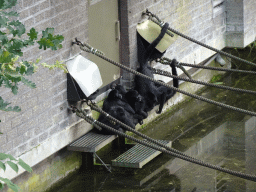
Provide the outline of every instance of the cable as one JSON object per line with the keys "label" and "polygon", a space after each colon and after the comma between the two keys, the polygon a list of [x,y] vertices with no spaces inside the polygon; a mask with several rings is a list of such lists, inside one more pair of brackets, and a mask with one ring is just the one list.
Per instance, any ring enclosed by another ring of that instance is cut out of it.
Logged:
{"label": "cable", "polygon": [[218,85],[214,84],[201,81],[196,81],[198,80],[184,78],[172,75],[172,74],[166,71],[161,70],[159,69],[151,68],[153,72],[153,73],[169,77],[176,79],[177,79],[193,83],[200,84],[204,85],[218,88],[222,89],[226,89],[227,90],[241,92],[243,93],[256,94],[256,91],[249,90],[237,88],[234,88],[227,86]]}
{"label": "cable", "polygon": [[[256,116],[256,113],[254,112],[239,108],[235,107],[215,101],[193,94],[190,93],[169,85],[165,83],[158,81],[150,77],[140,73],[130,68],[123,65],[108,58],[103,55],[100,54],[96,52],[93,54],[123,69],[136,75],[138,75],[144,78],[156,83],[167,87],[183,94],[199,100],[201,100],[209,103],[214,104],[218,106],[236,111],[246,114],[254,116]],[[89,53],[91,53],[91,50],[83,46],[86,46],[81,43],[79,43],[80,49],[81,49]]]}
{"label": "cable", "polygon": [[[248,174],[246,174],[230,170],[214,165],[212,165],[208,163],[202,162],[204,161],[199,160],[186,156],[173,152],[163,148],[156,145],[153,145],[146,141],[140,140],[126,134],[113,128],[102,123],[98,121],[96,121],[95,124],[119,135],[125,137],[143,145],[162,152],[173,156],[184,160],[189,162],[193,163],[220,171],[236,176],[242,178],[253,181],[256,181],[256,176]],[[88,116],[88,122],[93,122],[95,121],[92,117]]]}
{"label": "cable", "polygon": [[[246,60],[240,58],[227,53],[212,47],[196,40],[181,33],[174,29],[170,27],[168,27],[168,31],[169,30],[178,35],[186,39],[202,46],[206,48],[221,54],[226,56],[237,60],[251,65],[256,66],[256,64]],[[161,24],[152,17],[149,17],[151,21],[152,21],[158,25],[161,26]]]}
{"label": "cable", "polygon": [[[256,74],[256,72],[254,71],[241,70],[235,69],[231,69],[216,67],[205,66],[201,64],[195,65],[196,64],[191,64],[179,62],[177,66],[177,67],[184,66],[192,67],[197,68],[201,68],[205,69],[221,71],[232,72],[238,72],[243,73]],[[159,58],[155,60],[155,61],[165,65],[169,65],[172,60],[168,58],[164,57],[160,58]]]}

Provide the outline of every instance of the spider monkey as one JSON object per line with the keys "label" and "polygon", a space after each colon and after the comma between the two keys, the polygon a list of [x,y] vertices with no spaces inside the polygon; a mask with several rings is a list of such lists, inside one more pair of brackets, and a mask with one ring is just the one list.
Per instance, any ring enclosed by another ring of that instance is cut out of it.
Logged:
{"label": "spider monkey", "polygon": [[128,103],[123,101],[122,98],[122,94],[120,94],[118,90],[114,89],[112,90],[111,90],[108,96],[105,100],[103,104],[103,108],[101,108],[105,111],[107,111],[113,106],[118,106],[122,107],[128,112],[132,114],[135,114],[135,112],[132,108]]}
{"label": "spider monkey", "polygon": [[[148,62],[151,60],[161,57],[162,54],[158,51],[155,48],[164,36],[166,32],[169,25],[167,22],[161,30],[161,32],[159,36],[148,46],[147,45],[148,43],[138,34],[137,33],[138,47],[138,61],[140,64],[140,66],[137,71],[152,78],[153,78],[153,73],[151,68],[149,67]],[[160,88],[155,85],[155,83],[151,81],[139,76],[135,76],[135,91],[136,89],[141,96],[145,99],[145,112],[151,111],[157,103],[158,101],[159,95],[161,95],[163,91],[158,89]]]}
{"label": "spider monkey", "polygon": [[[117,119],[127,125],[135,129],[135,124],[133,123],[131,114],[126,111],[123,107],[117,106],[111,106],[106,112],[113,117]],[[108,118],[101,114],[98,119],[98,121],[113,128],[122,132],[124,132],[125,128],[120,125],[109,120]],[[103,129],[100,131],[96,129],[95,131],[101,134],[115,134],[115,133],[106,129]]]}
{"label": "spider monkey", "polygon": [[145,110],[145,101],[143,97],[137,92],[139,91],[133,90],[129,90],[125,95],[126,98],[131,107],[134,109],[135,113],[134,118],[138,119],[138,122],[142,125],[143,123],[143,119],[147,118],[148,116],[147,112]]}
{"label": "spider monkey", "polygon": [[[159,88],[158,89],[161,93],[157,98],[160,105],[159,104],[159,109],[156,113],[160,114],[162,111],[164,103],[168,101],[171,97],[173,97],[176,92],[176,91],[169,88],[168,87],[157,84],[155,85]],[[177,72],[176,68],[177,60],[175,59],[174,58],[170,64],[171,69],[172,67],[172,74],[176,76],[177,76]],[[174,87],[178,88],[179,86],[179,80],[174,78],[173,81],[173,87]]]}
{"label": "spider monkey", "polygon": [[[133,128],[135,128],[135,125],[133,121],[133,116],[135,113],[135,112],[130,105],[122,100],[122,94],[120,94],[118,90],[114,89],[112,90],[111,90],[108,96],[105,100],[103,104],[103,108],[102,109],[109,114],[120,121]],[[123,127],[122,127],[118,124],[114,124],[107,119],[104,115],[100,115],[99,119],[97,120],[116,129],[117,130],[123,131]],[[104,129],[105,130],[100,131],[100,133],[107,134],[113,134],[113,133],[109,131]]]}
{"label": "spider monkey", "polygon": [[136,90],[132,90],[126,91],[126,89],[121,85],[117,85],[116,84],[115,89],[119,91],[120,94],[122,94],[124,102],[127,102],[132,108],[135,112],[134,116],[133,116],[135,120],[137,120],[138,121],[134,123],[136,124],[138,123],[143,124],[143,119],[147,118],[148,114],[144,111],[145,103],[144,99],[143,98]]}

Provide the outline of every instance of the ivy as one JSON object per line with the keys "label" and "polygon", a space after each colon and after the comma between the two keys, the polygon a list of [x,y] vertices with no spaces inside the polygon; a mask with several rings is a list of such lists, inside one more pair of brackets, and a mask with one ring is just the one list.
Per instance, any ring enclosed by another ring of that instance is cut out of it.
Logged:
{"label": "ivy", "polygon": [[[61,44],[65,38],[61,35],[54,35],[54,28],[48,28],[42,31],[42,37],[38,39],[38,35],[39,33],[35,28],[31,28],[27,34],[25,35],[26,27],[18,20],[12,20],[9,18],[17,17],[20,15],[16,12],[12,11],[8,12],[5,10],[10,8],[17,4],[17,0],[2,0],[0,3],[0,87],[3,86],[10,89],[15,96],[18,92],[18,86],[19,82],[31,88],[36,88],[36,84],[25,77],[34,73],[38,67],[39,62],[42,58],[38,58],[35,62],[27,61],[17,62],[23,55],[22,49],[26,47],[34,45],[36,42],[39,46],[38,49],[43,49],[45,50],[49,48],[52,50],[56,50],[62,48]],[[7,111],[20,111],[20,108],[16,106],[14,107],[10,107],[8,106],[10,103],[4,101],[2,97],[0,97],[0,110]],[[41,65],[50,69],[60,68],[66,72],[66,66],[57,61],[54,65],[50,65],[44,63]],[[28,38],[20,38],[24,36],[24,35]]]}
{"label": "ivy", "polygon": [[[65,38],[61,35],[54,35],[54,28],[47,28],[42,32],[42,36],[39,38],[39,33],[35,28],[31,28],[26,35],[26,28],[23,23],[16,19],[20,15],[14,11],[10,11],[12,7],[17,4],[17,0],[0,0],[0,87],[4,86],[6,88],[11,90],[14,95],[18,94],[18,85],[22,83],[32,89],[36,88],[36,84],[27,77],[35,73],[39,65],[52,69],[59,68],[66,72],[66,66],[58,61],[51,65],[44,63],[40,64],[41,57],[33,61],[22,60],[23,52],[24,48],[29,46],[38,45],[38,49],[47,49],[56,50],[62,48],[61,44]],[[16,172],[19,172],[19,166],[29,172],[32,172],[32,168],[21,159],[17,160],[11,155],[0,153],[0,169],[6,170],[6,166],[8,166]],[[11,103],[7,102],[0,95],[0,110],[7,112],[12,111],[17,112],[21,111],[20,106],[10,106]],[[5,184],[11,189],[16,192],[20,190],[18,186],[14,184],[7,178],[0,177],[0,190],[2,190]]]}
{"label": "ivy", "polygon": [[[4,169],[2,170],[6,171],[6,164],[7,164],[16,172],[18,172],[19,168],[18,165],[20,166],[27,171],[31,173],[32,172],[32,168],[21,159],[18,160],[11,155],[10,154],[0,153],[0,169]],[[0,181],[1,181],[5,183],[10,188],[14,191],[17,192],[20,190],[18,186],[12,183],[9,179],[0,177]],[[4,185],[0,182],[0,190],[4,188]],[[7,160],[6,163],[1,162],[1,160]]]}
{"label": "ivy", "polygon": [[46,48],[51,48],[53,50],[57,50],[58,48],[62,48],[62,45],[60,44],[64,39],[64,37],[60,35],[53,35],[54,29],[52,28],[48,28],[44,31],[42,31],[43,36],[42,37],[38,42],[39,46],[40,44],[39,49],[40,49],[44,48],[42,49],[46,50]]}

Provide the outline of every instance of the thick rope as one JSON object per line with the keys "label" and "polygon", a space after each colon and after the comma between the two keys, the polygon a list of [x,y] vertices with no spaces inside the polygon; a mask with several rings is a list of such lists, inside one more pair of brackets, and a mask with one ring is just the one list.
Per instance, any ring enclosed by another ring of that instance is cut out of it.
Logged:
{"label": "thick rope", "polygon": [[[168,27],[168,31],[169,30],[178,35],[186,39],[202,46],[206,48],[221,54],[226,56],[237,60],[251,65],[256,66],[256,64],[246,60],[240,58],[227,53],[212,47],[196,40],[181,33],[176,30],[171,28],[172,27]],[[151,13],[152,14],[150,15],[154,17],[149,17],[149,19],[161,27],[161,23],[162,23],[160,19],[157,17],[156,16],[156,15]],[[154,19],[155,18],[157,19]]]}
{"label": "thick rope", "polygon": [[[187,39],[188,40],[198,44],[204,47],[221,54],[226,56],[237,60],[251,65],[256,66],[256,64],[246,60],[240,58],[227,53],[212,47],[205,44],[196,40],[181,33],[177,31],[176,30],[169,27],[168,26],[168,30],[169,30],[178,35],[182,37]],[[160,26],[160,24],[156,21],[154,19],[150,19],[154,22]]]}
{"label": "thick rope", "polygon": [[239,92],[252,94],[256,94],[256,91],[249,90],[237,88],[234,88],[232,87],[219,85],[205,82],[192,79],[189,79],[176,76],[172,75],[170,72],[164,71],[159,69],[151,68],[153,72],[153,73],[169,77],[176,79],[177,79],[193,83],[209,86],[227,90]]}
{"label": "thick rope", "polygon": [[[94,122],[94,125],[97,125],[117,134],[121,136],[125,137],[143,145],[162,152],[173,156],[186,161],[200,165],[206,167],[216,170],[224,172],[238,177],[253,181],[256,181],[256,176],[248,174],[246,174],[230,170],[214,165],[212,165],[208,163],[206,163],[200,160],[198,160],[192,157],[190,157],[183,153],[178,151],[178,153],[176,152],[171,152],[175,149],[173,149],[163,144],[159,145],[164,147],[159,147],[157,143],[157,145],[152,144],[147,141],[140,140],[126,134],[113,128],[102,123],[96,120],[89,116],[87,116],[86,121],[87,119],[89,123]],[[127,125],[127,127],[132,130],[134,129],[130,128]],[[117,120],[113,118],[114,121],[119,121]],[[153,140],[155,144],[155,142],[153,139],[152,142]]]}
{"label": "thick rope", "polygon": [[[183,94],[199,100],[201,100],[209,103],[214,104],[218,106],[236,111],[246,114],[254,116],[256,116],[256,113],[254,112],[239,108],[235,107],[229,105],[214,101],[210,99],[205,98],[182,90],[175,87],[173,87],[167,84],[156,80],[150,77],[140,73],[119,63],[112,60],[108,58],[103,55],[99,54],[96,51],[94,54],[99,57],[127,71],[136,75],[138,75],[144,78],[156,83],[167,87]],[[81,49],[87,52],[92,53],[90,49],[83,47],[85,46],[81,43],[79,43]]]}
{"label": "thick rope", "polygon": [[[256,74],[256,71],[239,70],[237,69],[229,69],[225,68],[215,67],[206,66],[199,64],[198,65],[185,63],[179,62],[178,64],[178,67],[180,67],[179,65],[184,66],[192,67],[197,68],[207,69],[212,70],[222,71],[229,72],[236,72],[245,73],[252,74]],[[159,59],[154,60],[157,62],[161,62],[160,63],[165,65],[169,65],[169,64],[171,60],[167,58],[168,59],[168,61],[164,61],[166,58],[167,57],[163,57]]]}

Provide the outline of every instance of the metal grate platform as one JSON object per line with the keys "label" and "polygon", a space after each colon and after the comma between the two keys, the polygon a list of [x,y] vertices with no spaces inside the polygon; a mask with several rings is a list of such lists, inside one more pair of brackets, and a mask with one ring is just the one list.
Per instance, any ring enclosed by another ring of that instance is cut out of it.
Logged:
{"label": "metal grate platform", "polygon": [[97,151],[118,137],[115,135],[104,135],[91,132],[88,132],[88,133],[78,139],[72,143],[66,148],[71,151],[90,152],[95,152]]}
{"label": "metal grate platform", "polygon": [[[161,153],[161,152],[145,146],[140,144],[136,144],[136,145],[118,157],[114,160],[112,160],[112,166],[125,167],[137,168],[141,168],[147,163],[153,159]],[[162,143],[171,147],[172,141],[160,140],[158,141]]]}

